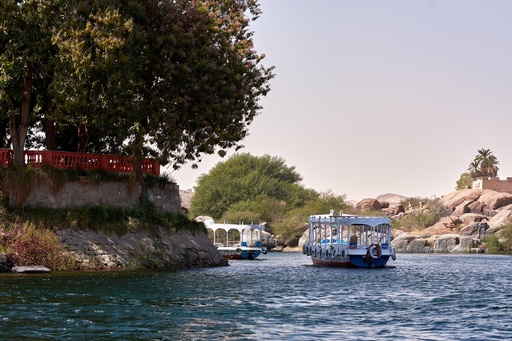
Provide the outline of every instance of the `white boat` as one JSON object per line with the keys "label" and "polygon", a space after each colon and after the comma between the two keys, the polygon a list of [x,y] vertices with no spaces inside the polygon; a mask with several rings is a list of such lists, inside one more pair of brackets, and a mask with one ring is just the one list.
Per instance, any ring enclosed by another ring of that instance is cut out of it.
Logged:
{"label": "white boat", "polygon": [[326,266],[367,268],[374,267],[384,267],[390,258],[396,261],[396,251],[391,246],[391,234],[390,219],[386,217],[366,217],[343,214],[337,215],[331,210],[330,214],[318,215],[311,215],[308,219],[308,240],[303,246],[303,253],[311,257],[313,264]]}
{"label": "white boat", "polygon": [[264,247],[262,247],[261,237],[264,230],[265,224],[239,224],[217,223],[213,220],[204,220],[204,226],[213,232],[213,242],[219,252],[227,259],[255,259],[262,254],[266,254],[268,250]]}

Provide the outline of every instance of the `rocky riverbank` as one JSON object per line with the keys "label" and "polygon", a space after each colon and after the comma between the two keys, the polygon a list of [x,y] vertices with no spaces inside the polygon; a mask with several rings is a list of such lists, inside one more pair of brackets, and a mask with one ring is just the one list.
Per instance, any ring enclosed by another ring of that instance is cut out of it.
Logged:
{"label": "rocky riverbank", "polygon": [[[453,192],[439,199],[441,205],[445,207],[449,214],[441,219],[435,224],[420,231],[407,232],[395,229],[392,245],[399,252],[422,253],[456,253],[485,252],[484,238],[493,235],[500,236],[500,231],[509,223],[512,216],[512,194],[480,189],[468,189]],[[391,216],[392,219],[402,219],[409,214],[413,214],[414,210],[403,211],[403,208],[395,210],[396,214]],[[415,210],[429,210],[427,206]]]}
{"label": "rocky riverbank", "polygon": [[[438,203],[447,213],[436,223],[421,230],[407,230],[393,227],[392,244],[397,252],[418,253],[457,253],[486,252],[484,238],[495,235],[501,238],[501,230],[512,222],[512,194],[480,189],[467,189],[453,192],[438,199]],[[405,208],[402,204],[380,201],[374,198],[367,198],[357,203],[356,207],[361,210],[381,210],[387,214],[396,225],[402,219],[406,220],[408,216],[422,213],[427,214],[432,208],[427,205],[421,205],[415,208],[411,207]],[[299,241],[300,249],[307,239],[307,229]]]}
{"label": "rocky riverbank", "polygon": [[[121,236],[111,233],[106,233],[101,231],[62,229],[54,231],[60,237],[69,250],[76,258],[78,269],[125,269],[132,268],[177,269],[218,266],[227,266],[228,262],[223,258],[203,232],[199,231],[181,230],[174,233],[160,227],[152,231],[129,232]],[[4,271],[10,271],[9,263],[6,256],[0,254],[0,268]]]}

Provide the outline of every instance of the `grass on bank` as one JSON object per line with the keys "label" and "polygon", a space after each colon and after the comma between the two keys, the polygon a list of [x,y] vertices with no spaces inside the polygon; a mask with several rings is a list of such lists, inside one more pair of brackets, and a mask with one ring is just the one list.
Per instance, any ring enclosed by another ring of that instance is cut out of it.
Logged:
{"label": "grass on bank", "polygon": [[126,209],[97,206],[75,209],[56,209],[28,207],[8,212],[4,208],[0,214],[0,253],[5,253],[11,264],[9,265],[43,265],[54,271],[65,271],[78,270],[78,265],[74,256],[64,245],[54,230],[69,228],[79,230],[87,230],[102,231],[108,233],[113,232],[120,236],[130,232],[147,231],[162,227],[170,231],[176,231],[184,229],[207,232],[203,224],[189,220],[186,216],[159,211],[151,205],[147,205],[134,209]]}
{"label": "grass on bank", "polygon": [[[15,194],[17,201],[14,209],[7,206],[8,198],[0,194],[0,253],[6,254],[12,265],[42,265],[54,270],[76,270],[76,263],[73,256],[64,246],[53,230],[58,229],[66,229],[102,231],[108,233],[113,232],[120,236],[129,232],[148,231],[161,227],[173,232],[182,229],[206,231],[203,224],[192,221],[182,214],[175,214],[161,211],[149,202],[142,202],[139,207],[128,209],[102,206],[100,205],[81,208],[53,209],[49,208],[24,206],[23,203],[37,183],[44,180],[49,183],[53,191],[58,192],[67,181],[80,181],[85,183],[124,182],[129,186],[134,183],[132,174],[109,173],[100,170],[86,171],[78,169],[70,170],[60,170],[45,166],[38,168],[29,165],[23,167],[11,166],[7,168],[0,168],[0,181],[4,192],[10,192]],[[172,182],[170,177],[165,174],[160,176],[144,175],[144,186],[149,187],[160,187]]]}

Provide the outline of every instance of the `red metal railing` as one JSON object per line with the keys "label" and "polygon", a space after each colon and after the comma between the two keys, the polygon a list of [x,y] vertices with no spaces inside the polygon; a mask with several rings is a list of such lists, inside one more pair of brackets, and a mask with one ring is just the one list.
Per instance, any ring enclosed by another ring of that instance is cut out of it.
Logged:
{"label": "red metal railing", "polygon": [[[94,170],[101,169],[110,172],[128,173],[133,172],[133,157],[119,157],[111,155],[78,153],[57,151],[41,150],[43,151],[25,151],[25,163],[39,167],[46,164],[58,169],[73,169]],[[149,174],[160,175],[160,166],[157,160],[144,159],[142,162],[142,170],[143,174]],[[11,149],[0,149],[0,164],[5,167],[13,163],[13,153]]]}

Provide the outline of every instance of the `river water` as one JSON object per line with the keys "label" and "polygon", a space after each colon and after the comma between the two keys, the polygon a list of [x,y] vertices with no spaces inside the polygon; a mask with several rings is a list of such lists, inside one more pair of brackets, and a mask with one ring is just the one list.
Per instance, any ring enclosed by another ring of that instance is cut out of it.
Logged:
{"label": "river water", "polygon": [[512,340],[512,257],[487,255],[444,255],[398,254],[397,260],[384,269],[335,269],[312,266],[309,258],[299,253],[269,253],[255,261],[231,261],[229,267],[175,271],[123,271],[56,273],[41,275],[0,274],[0,340],[401,340]]}

